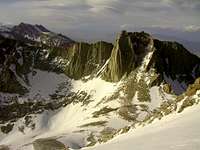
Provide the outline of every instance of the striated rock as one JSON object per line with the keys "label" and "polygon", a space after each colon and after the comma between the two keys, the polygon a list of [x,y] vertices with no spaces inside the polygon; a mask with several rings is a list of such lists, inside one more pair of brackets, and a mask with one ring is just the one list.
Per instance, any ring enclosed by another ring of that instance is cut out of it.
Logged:
{"label": "striated rock", "polygon": [[77,43],[75,44],[71,47],[68,50],[67,58],[69,62],[68,66],[65,69],[65,73],[70,77],[76,79],[80,79],[81,77],[89,75],[97,69],[100,69],[110,56],[111,55],[111,51],[113,47],[112,44],[105,42],[101,41],[93,44],[83,43]]}
{"label": "striated rock", "polygon": [[[133,71],[137,68],[142,67],[143,73],[148,72],[153,69],[155,71],[157,78],[156,77],[150,85],[159,85],[163,82],[170,84],[176,80],[178,85],[172,84],[172,89],[176,94],[180,94],[185,91],[188,85],[194,82],[196,78],[200,76],[200,59],[196,56],[192,54],[180,44],[176,42],[161,41],[154,39],[148,34],[143,32],[139,33],[137,32],[133,33],[129,33],[124,30],[118,37],[113,48],[111,56],[107,65],[104,72],[103,71],[102,78],[107,81],[114,82],[119,81],[123,76],[128,74]],[[152,56],[145,58],[151,53],[152,51]],[[143,61],[146,59],[147,62]]]}
{"label": "striated rock", "polygon": [[[26,41],[22,42],[1,37],[0,38],[0,91],[4,92],[24,94],[27,90],[24,86],[29,84],[28,77],[27,75],[37,69],[59,73],[64,73],[72,79],[81,79],[81,78],[89,75],[93,77],[101,75],[102,79],[112,82],[117,82],[125,75],[129,75],[130,72],[135,71],[136,78],[143,76],[146,72],[149,76],[153,75],[154,77],[149,80],[148,86],[159,85],[162,83],[166,83],[171,84],[173,90],[176,94],[180,94],[185,91],[188,85],[194,82],[195,79],[200,76],[200,59],[186,50],[180,43],[172,42],[160,41],[152,38],[149,34],[142,32],[138,32],[132,33],[124,31],[118,36],[113,48],[113,44],[101,41],[93,44],[85,43],[71,43],[66,47],[58,47],[28,43]],[[35,33],[35,29],[46,30],[42,27],[38,25],[34,26],[22,24],[20,28],[27,28],[28,31]],[[180,89],[176,89],[175,85],[168,82],[173,82],[180,83]],[[22,80],[22,83],[18,82]]]}
{"label": "striated rock", "polygon": [[37,139],[39,140],[35,140],[33,143],[34,150],[68,150],[68,148],[66,148],[64,144],[56,140],[52,139]]}
{"label": "striated rock", "polygon": [[140,65],[142,60],[147,52],[151,51],[152,49],[153,40],[149,34],[143,32],[139,33],[129,33],[125,31],[122,31],[122,32],[118,37],[115,43],[115,45],[112,51],[112,52],[109,63],[107,66],[105,71],[103,75],[103,79],[108,80],[106,81],[116,82],[120,80],[124,74],[128,74],[129,73],[138,66]]}

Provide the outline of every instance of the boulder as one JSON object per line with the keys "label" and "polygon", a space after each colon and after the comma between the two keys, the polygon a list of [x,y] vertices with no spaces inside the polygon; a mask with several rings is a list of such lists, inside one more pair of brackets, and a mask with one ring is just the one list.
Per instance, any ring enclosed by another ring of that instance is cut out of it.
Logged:
{"label": "boulder", "polygon": [[10,150],[8,146],[2,145],[0,145],[0,150]]}
{"label": "boulder", "polygon": [[62,143],[54,139],[38,139],[34,141],[33,144],[34,150],[68,150],[68,148]]}

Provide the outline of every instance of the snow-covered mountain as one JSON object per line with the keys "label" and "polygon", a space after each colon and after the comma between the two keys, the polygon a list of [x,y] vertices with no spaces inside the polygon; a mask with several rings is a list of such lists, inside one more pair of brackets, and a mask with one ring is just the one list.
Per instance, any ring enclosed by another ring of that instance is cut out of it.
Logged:
{"label": "snow-covered mountain", "polygon": [[[134,144],[140,144],[142,139],[155,134],[156,140],[159,140],[158,128],[149,132],[151,127],[155,128],[167,120],[172,120],[171,125],[164,127],[161,136],[165,133],[168,127],[176,129],[173,125],[173,120],[185,115],[188,117],[187,112],[188,107],[193,106],[195,112],[199,102],[200,78],[200,59],[196,56],[192,54],[180,44],[176,42],[162,41],[155,39],[149,34],[142,32],[138,32],[132,33],[124,31],[119,34],[114,44],[101,41],[94,43],[72,42],[66,47],[61,44],[57,46],[42,42],[38,45],[37,36],[50,31],[40,26],[24,25],[20,27],[13,28],[24,36],[28,34],[35,39],[27,40],[6,38],[1,35],[0,40],[0,138],[0,147],[5,148],[25,150],[42,150],[38,148],[49,149],[49,145],[55,149],[65,149],[66,146],[73,150],[96,145],[90,149],[129,149],[128,145],[132,139],[137,138]],[[97,146],[118,136],[125,133],[119,141],[123,145],[118,147],[113,146],[117,138],[103,146]],[[170,149],[166,143],[166,148]],[[141,145],[137,145],[138,149]],[[177,122],[177,124],[184,122]]]}
{"label": "snow-covered mountain", "polygon": [[66,47],[70,44],[74,42],[74,41],[64,35],[55,33],[45,28],[44,26],[40,25],[35,25],[24,23],[20,23],[20,24],[15,26],[11,26],[1,25],[0,28],[0,35],[10,38],[23,41],[32,41],[41,43],[53,47]]}

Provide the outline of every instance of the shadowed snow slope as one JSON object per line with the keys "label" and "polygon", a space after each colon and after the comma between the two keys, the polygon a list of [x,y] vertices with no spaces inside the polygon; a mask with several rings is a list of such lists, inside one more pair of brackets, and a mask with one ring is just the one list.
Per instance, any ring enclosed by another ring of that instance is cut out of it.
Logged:
{"label": "shadowed snow slope", "polygon": [[143,127],[140,127],[135,130],[133,130],[126,134],[122,135],[103,145],[98,145],[95,147],[91,148],[87,148],[84,150],[134,150],[132,149],[139,150],[194,150],[199,150],[200,148],[200,115],[199,117],[200,109],[200,105],[198,105],[187,109],[181,114],[173,114],[168,116],[164,118],[160,121],[155,121],[151,124],[147,126]]}
{"label": "shadowed snow slope", "polygon": [[[12,131],[8,134],[4,134],[0,132],[0,145],[8,145],[11,150],[17,150],[15,149],[24,150],[32,150],[33,148],[31,143],[36,139],[45,138],[55,138],[60,141],[72,148],[79,148],[85,146],[85,136],[88,134],[79,132],[78,131],[82,130],[81,125],[83,125],[95,121],[99,121],[107,119],[104,117],[100,118],[102,119],[93,118],[92,115],[95,111],[100,109],[105,106],[103,105],[100,107],[95,107],[102,98],[111,94],[116,90],[117,84],[110,83],[103,80],[99,78],[95,78],[92,80],[87,81],[89,82],[85,82],[78,80],[77,81],[71,80],[71,91],[76,92],[83,91],[90,94],[91,98],[96,100],[91,102],[86,106],[81,103],[75,104],[71,104],[61,108],[55,111],[45,111],[40,114],[31,114],[32,121],[30,122],[35,123],[34,131],[28,127],[22,128],[24,125],[24,118],[19,119],[15,124]],[[47,96],[55,91],[58,84],[63,82],[68,79],[62,74],[58,75],[53,73],[49,73],[42,71],[37,71],[37,74],[32,78],[31,83],[32,86],[30,92],[31,96],[37,92],[43,96]],[[114,115],[113,114],[110,118],[109,127],[124,127],[127,123],[123,120]],[[54,81],[50,87],[45,86],[49,79]],[[95,127],[97,131],[103,128],[99,127]]]}

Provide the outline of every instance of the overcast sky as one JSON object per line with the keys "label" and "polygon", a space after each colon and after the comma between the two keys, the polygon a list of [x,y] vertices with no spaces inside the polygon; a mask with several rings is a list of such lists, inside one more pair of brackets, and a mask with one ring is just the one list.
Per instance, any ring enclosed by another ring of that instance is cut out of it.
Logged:
{"label": "overcast sky", "polygon": [[54,31],[65,33],[75,38],[86,39],[93,39],[110,38],[117,32],[124,29],[132,30],[140,28],[156,28],[178,30],[190,32],[195,32],[200,31],[200,0],[0,0],[0,22],[4,23],[17,24],[21,22],[24,22],[36,24],[42,24]]}

